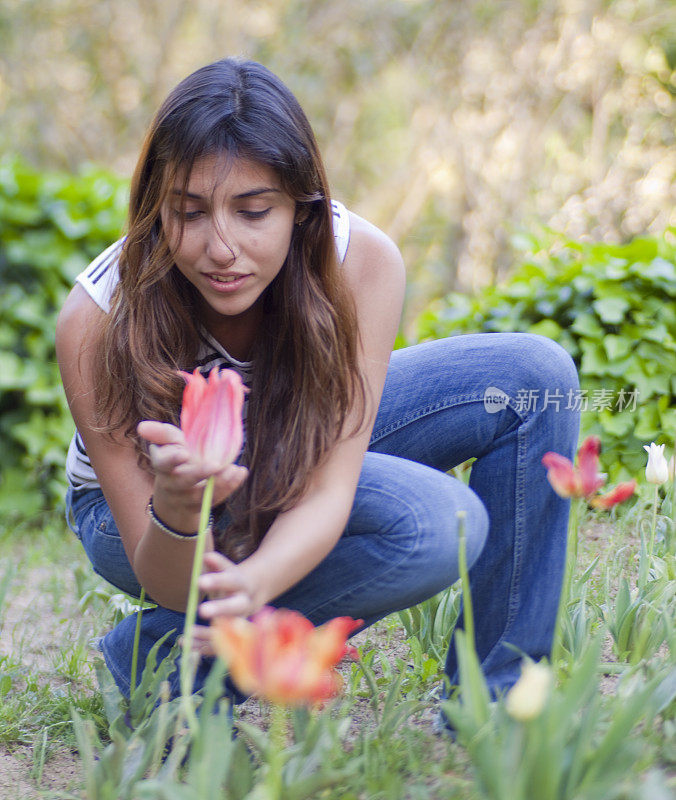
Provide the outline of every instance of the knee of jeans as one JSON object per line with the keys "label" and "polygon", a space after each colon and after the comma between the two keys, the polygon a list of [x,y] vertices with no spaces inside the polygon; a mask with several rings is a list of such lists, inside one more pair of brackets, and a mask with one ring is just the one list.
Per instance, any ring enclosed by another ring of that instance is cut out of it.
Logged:
{"label": "knee of jeans", "polygon": [[422,528],[424,546],[428,551],[428,558],[436,566],[446,563],[449,567],[447,586],[456,579],[459,562],[459,539],[461,526],[464,530],[467,564],[470,568],[477,560],[487,540],[489,527],[489,518],[485,506],[473,490],[462,484],[452,486],[452,490],[435,499],[431,498],[427,507],[427,513],[423,513],[419,522]]}
{"label": "knee of jeans", "polygon": [[565,393],[570,390],[576,391],[579,387],[579,379],[576,366],[571,356],[563,347],[553,340],[542,335],[523,333],[526,346],[524,352],[526,357],[521,361],[522,379],[527,385],[523,388],[547,390],[551,392],[563,392],[563,398],[565,403]]}

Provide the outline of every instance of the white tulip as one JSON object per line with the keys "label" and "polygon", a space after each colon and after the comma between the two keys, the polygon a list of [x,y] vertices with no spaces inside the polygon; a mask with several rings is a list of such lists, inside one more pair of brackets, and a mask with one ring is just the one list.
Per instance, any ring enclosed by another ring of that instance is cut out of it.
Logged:
{"label": "white tulip", "polygon": [[545,705],[552,681],[551,669],[544,664],[526,660],[522,665],[521,677],[509,691],[506,698],[506,710],[514,719],[525,722],[536,718],[542,711]]}
{"label": "white tulip", "polygon": [[669,467],[666,459],[664,455],[665,444],[657,445],[654,442],[649,445],[644,445],[644,449],[648,452],[648,461],[645,474],[648,482],[658,485],[666,482],[669,478]]}

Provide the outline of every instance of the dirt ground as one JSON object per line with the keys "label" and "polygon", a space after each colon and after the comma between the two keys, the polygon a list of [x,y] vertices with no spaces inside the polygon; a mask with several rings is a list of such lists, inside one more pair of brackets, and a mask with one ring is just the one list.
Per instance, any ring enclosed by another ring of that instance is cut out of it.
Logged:
{"label": "dirt ground", "polygon": [[[45,676],[52,686],[66,683],[66,679],[54,670],[54,663],[63,646],[64,638],[91,634],[91,618],[83,617],[77,606],[76,591],[64,595],[61,591],[55,604],[55,595],[48,590],[53,569],[41,566],[22,572],[23,590],[6,599],[3,609],[3,635],[0,641],[0,656],[20,653],[21,662],[31,673]],[[65,747],[49,749],[40,777],[31,747],[27,745],[8,748],[0,744],[0,800],[38,800],[57,792],[76,792],[81,779],[78,753]],[[353,637],[352,643],[361,644],[368,638],[373,646],[386,651],[390,658],[407,658],[408,652],[403,628],[392,631],[377,625]],[[369,701],[365,699],[355,705],[350,735],[354,735],[372,720]],[[602,553],[608,543],[608,531],[596,526],[585,532],[585,544]],[[252,699],[239,708],[239,716],[250,722],[265,724],[264,713],[258,701]],[[602,677],[601,690],[608,695],[616,690],[618,676],[611,675]],[[410,724],[431,728],[434,712],[431,708]],[[604,649],[604,660],[614,661],[609,640]],[[347,680],[351,666],[346,659],[339,669]],[[431,739],[432,747],[445,748],[445,741]],[[91,649],[92,658],[101,654]]]}
{"label": "dirt ground", "polygon": [[[49,579],[50,570],[44,567],[27,570],[24,577],[24,590],[7,601],[4,607],[3,637],[0,641],[0,656],[21,653],[21,664],[32,674],[39,673],[54,685],[65,684],[65,679],[54,672],[54,662],[64,643],[63,625],[55,624],[52,598],[42,590]],[[34,763],[33,749],[30,745],[11,746],[0,745],[0,800],[38,800],[57,792],[76,792],[81,782],[81,772],[78,752],[64,747],[50,748],[39,776],[39,766]],[[381,639],[383,645],[387,637],[387,655],[405,657],[408,651],[403,630],[380,635],[375,627],[354,636],[351,642],[356,645],[362,644],[367,637]],[[265,725],[265,711],[257,700],[251,699],[238,708],[238,716],[249,722]],[[356,703],[350,733],[355,735],[362,726],[369,723],[371,712],[368,699]],[[62,600],[57,616],[64,623],[75,619],[80,615],[74,594],[72,599]],[[347,657],[337,668],[347,682],[351,667],[351,662]],[[418,720],[416,724],[431,724],[431,712],[426,720]],[[90,654],[91,659],[101,656],[97,650],[91,649]]]}

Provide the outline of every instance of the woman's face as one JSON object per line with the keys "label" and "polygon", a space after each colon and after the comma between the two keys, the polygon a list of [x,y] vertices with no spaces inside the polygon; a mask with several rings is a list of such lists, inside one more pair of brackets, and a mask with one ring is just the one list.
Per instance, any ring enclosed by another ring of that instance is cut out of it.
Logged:
{"label": "woman's face", "polygon": [[190,175],[185,196],[183,189],[183,175],[178,175],[177,180],[162,208],[161,219],[177,268],[196,288],[205,302],[206,327],[214,333],[227,318],[235,318],[252,310],[265,289],[280,271],[288,254],[296,213],[296,206],[293,199],[283,191],[276,173],[270,168],[257,162],[239,158],[224,166],[224,159],[218,156],[207,156],[197,161]]}

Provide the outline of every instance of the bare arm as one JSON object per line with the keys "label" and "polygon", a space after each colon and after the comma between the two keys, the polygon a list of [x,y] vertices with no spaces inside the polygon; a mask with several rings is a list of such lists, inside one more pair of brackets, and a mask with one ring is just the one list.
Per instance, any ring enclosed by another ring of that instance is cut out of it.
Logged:
{"label": "bare arm", "polygon": [[[219,599],[208,601],[200,607],[204,616],[250,614],[292,586],[313,569],[333,548],[343,532],[351,510],[364,456],[381,396],[391,352],[400,320],[404,294],[405,276],[402,259],[396,247],[386,236],[363,220],[352,215],[350,244],[344,266],[355,298],[362,342],[361,366],[366,385],[368,402],[365,424],[357,435],[343,437],[333,449],[327,461],[316,472],[309,490],[295,507],[279,515],[255,552],[237,566],[217,554],[210,554],[205,560],[206,566],[214,571],[201,577],[200,587]],[[345,431],[353,431],[356,419],[354,415],[346,421]]]}
{"label": "bare arm", "polygon": [[[176,610],[184,610],[194,552],[194,542],[189,539],[182,541],[168,536],[150,522],[145,510],[151,493],[158,516],[175,529],[188,532],[197,530],[202,491],[200,481],[214,471],[190,461],[179,428],[155,422],[143,423],[143,436],[155,444],[152,454],[154,474],[139,468],[133,443],[120,432],[108,437],[95,429],[93,367],[95,355],[91,344],[103,313],[80,286],[76,285],[64,305],[57,322],[56,343],[58,361],[70,409],[118,528],[125,551],[139,581],[158,603]],[[247,472],[243,468],[233,467],[217,473],[216,502],[222,500],[240,484]]]}

